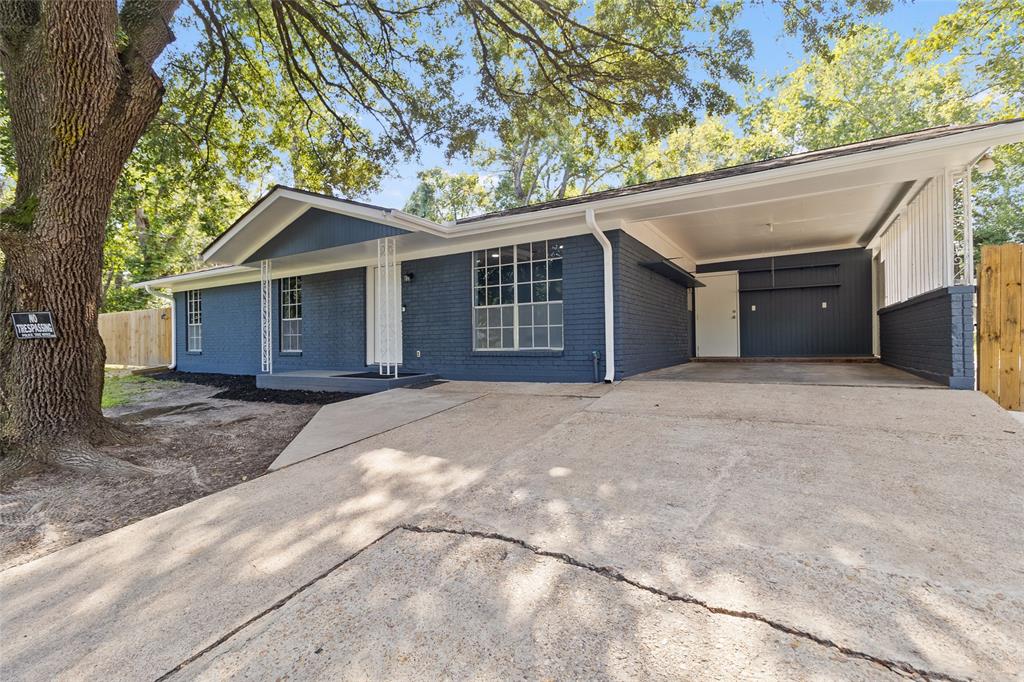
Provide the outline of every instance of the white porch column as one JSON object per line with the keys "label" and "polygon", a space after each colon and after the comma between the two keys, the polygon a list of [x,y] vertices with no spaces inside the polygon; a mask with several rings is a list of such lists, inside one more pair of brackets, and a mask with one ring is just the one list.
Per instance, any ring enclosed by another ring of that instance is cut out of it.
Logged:
{"label": "white porch column", "polygon": [[271,262],[264,259],[261,263],[260,296],[260,320],[261,328],[260,332],[261,350],[261,373],[272,373],[273,356],[272,327],[272,277]]}
{"label": "white porch column", "polygon": [[394,237],[388,237],[377,240],[378,260],[375,285],[375,310],[376,322],[375,339],[378,368],[381,375],[392,374],[397,377],[399,364],[401,363],[400,315],[401,297],[401,281],[397,259],[397,244]]}
{"label": "white porch column", "polygon": [[942,195],[941,222],[944,248],[943,253],[943,280],[940,286],[951,286],[955,284],[955,245],[954,222],[954,177],[952,171],[947,169],[942,177]]}

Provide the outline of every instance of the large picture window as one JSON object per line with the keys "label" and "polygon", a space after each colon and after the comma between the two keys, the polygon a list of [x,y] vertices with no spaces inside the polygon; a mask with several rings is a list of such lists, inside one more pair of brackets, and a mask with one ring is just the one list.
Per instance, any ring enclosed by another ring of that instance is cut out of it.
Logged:
{"label": "large picture window", "polygon": [[564,245],[560,240],[546,240],[473,252],[474,350],[500,350],[563,349],[563,321],[562,260]]}
{"label": "large picture window", "polygon": [[201,352],[202,348],[202,294],[201,290],[193,290],[187,292],[186,297],[187,337],[187,352]]}
{"label": "large picture window", "polygon": [[301,277],[284,277],[280,281],[281,322],[280,335],[282,352],[301,352],[302,346],[302,286]]}

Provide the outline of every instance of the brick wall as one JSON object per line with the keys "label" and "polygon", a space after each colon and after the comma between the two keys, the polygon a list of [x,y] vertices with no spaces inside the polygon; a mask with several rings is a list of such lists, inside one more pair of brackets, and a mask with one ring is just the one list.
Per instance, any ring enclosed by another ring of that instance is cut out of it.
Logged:
{"label": "brick wall", "polygon": [[[365,269],[359,268],[303,276],[303,329],[302,352],[298,354],[281,353],[280,348],[279,279],[273,282],[273,342],[275,371],[292,371],[302,369],[359,369],[365,366]],[[203,340],[201,353],[188,353],[186,349],[185,292],[176,293],[176,339],[178,367],[181,371],[255,375],[260,371],[260,317],[259,282],[202,289]]]}
{"label": "brick wall", "polygon": [[187,352],[186,303],[186,292],[175,293],[176,354],[177,366],[180,371],[254,375],[260,370],[260,317],[259,282],[202,289],[202,353],[191,353]]}
{"label": "brick wall", "polygon": [[273,294],[274,372],[281,372],[308,369],[360,369],[365,367],[366,355],[366,271],[364,267],[302,276],[303,326],[302,350],[300,354],[280,352],[280,290],[278,281],[274,281]]}
{"label": "brick wall", "polygon": [[[436,372],[449,379],[566,382],[592,382],[593,372],[591,354],[593,350],[603,351],[603,265],[601,248],[592,235],[566,238],[563,266],[564,328],[564,351],[520,351],[512,352],[474,351],[472,345],[472,255],[467,253],[410,261],[402,263],[402,273],[413,273],[413,280],[403,284],[403,342],[404,364],[406,369]],[[599,376],[603,377],[603,361],[599,368]]]}
{"label": "brick wall", "polygon": [[882,362],[954,388],[969,389],[974,388],[973,315],[973,286],[955,286],[936,290],[879,310],[880,352]]}
{"label": "brick wall", "polygon": [[615,316],[616,378],[686,362],[690,360],[690,314],[687,307],[688,289],[640,265],[640,263],[660,260],[662,256],[622,231],[613,231],[608,234],[614,248]]}
{"label": "brick wall", "polygon": [[[563,263],[564,349],[560,351],[473,351],[471,253],[465,253],[404,262],[401,271],[414,277],[402,287],[404,368],[411,370],[435,372],[452,379],[581,382],[593,381],[593,350],[602,353],[597,375],[604,377],[603,252],[591,234],[567,238]],[[690,327],[685,288],[638,265],[659,258],[652,250],[619,231],[608,232],[615,249],[617,378],[689,360]],[[304,369],[356,369],[365,366],[365,270],[361,268],[303,276],[303,347],[300,355],[280,352],[279,286],[274,280],[274,370],[283,372]],[[185,293],[178,293],[178,368],[184,371],[257,374],[260,367],[259,283],[203,289],[203,352],[191,355],[185,351]]]}

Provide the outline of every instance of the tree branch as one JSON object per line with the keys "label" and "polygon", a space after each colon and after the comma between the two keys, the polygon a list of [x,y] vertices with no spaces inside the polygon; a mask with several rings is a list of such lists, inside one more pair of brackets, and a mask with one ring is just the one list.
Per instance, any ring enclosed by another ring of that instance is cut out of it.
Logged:
{"label": "tree branch", "polygon": [[170,28],[170,21],[182,0],[125,0],[118,19],[128,39],[123,55],[135,57],[147,67],[151,67],[156,59],[175,37]]}

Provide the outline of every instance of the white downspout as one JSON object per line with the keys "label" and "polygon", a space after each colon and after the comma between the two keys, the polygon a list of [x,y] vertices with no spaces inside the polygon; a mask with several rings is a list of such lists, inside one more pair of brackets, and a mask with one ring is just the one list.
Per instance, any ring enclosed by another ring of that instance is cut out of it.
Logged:
{"label": "white downspout", "polygon": [[167,294],[153,290],[149,285],[143,286],[147,293],[170,302],[171,312],[171,359],[167,369],[172,370],[176,369],[176,315],[175,298],[173,294]]}
{"label": "white downspout", "polygon": [[605,349],[605,361],[606,369],[604,383],[613,383],[615,376],[614,327],[614,294],[613,271],[613,252],[611,244],[598,225],[596,221],[593,209],[587,209],[585,213],[586,223],[603,249],[603,266],[604,274],[603,279],[604,305]]}

